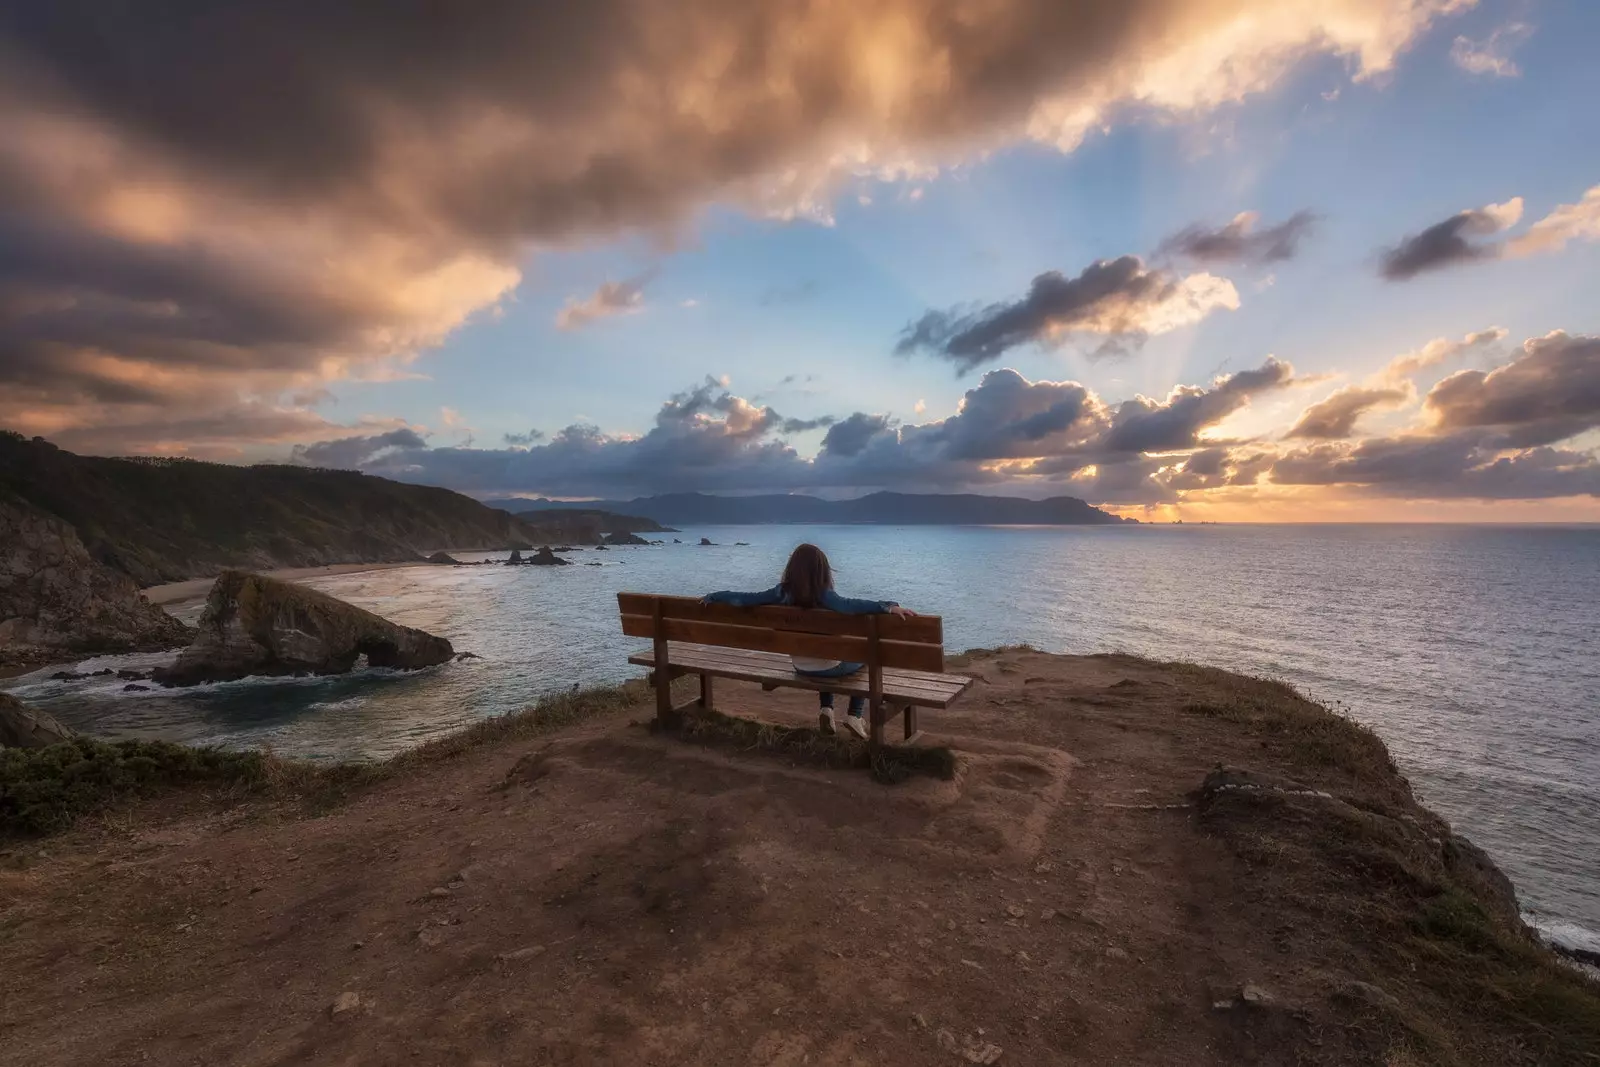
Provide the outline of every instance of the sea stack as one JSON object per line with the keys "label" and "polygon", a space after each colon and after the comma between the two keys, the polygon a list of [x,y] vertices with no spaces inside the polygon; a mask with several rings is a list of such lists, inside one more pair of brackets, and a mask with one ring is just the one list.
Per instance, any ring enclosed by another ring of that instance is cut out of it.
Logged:
{"label": "sea stack", "polygon": [[225,571],[215,582],[198,625],[199,635],[170,668],[156,670],[154,680],[166,686],[183,686],[261,675],[345,673],[364,655],[369,666],[414,669],[448,662],[455,653],[449,641],[424,632],[395,624],[376,615],[304,586],[240,571]]}

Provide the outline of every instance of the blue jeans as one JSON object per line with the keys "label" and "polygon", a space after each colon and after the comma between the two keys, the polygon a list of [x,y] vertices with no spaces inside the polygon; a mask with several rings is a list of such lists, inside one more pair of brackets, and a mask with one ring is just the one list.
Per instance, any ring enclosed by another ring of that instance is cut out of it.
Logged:
{"label": "blue jeans", "polygon": [[[807,670],[796,668],[796,673],[810,677],[825,678],[843,677],[860,671],[865,664],[844,662],[832,667],[815,670]],[[851,695],[849,703],[848,714],[855,716],[862,715],[865,705],[865,697],[858,695]],[[822,710],[831,710],[833,706],[834,694],[830,692],[819,692],[819,704]]]}

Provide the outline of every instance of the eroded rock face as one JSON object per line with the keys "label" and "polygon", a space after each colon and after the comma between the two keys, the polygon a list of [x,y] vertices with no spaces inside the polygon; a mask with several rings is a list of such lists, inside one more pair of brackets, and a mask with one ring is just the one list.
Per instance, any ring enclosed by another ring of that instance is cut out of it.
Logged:
{"label": "eroded rock face", "polygon": [[93,560],[70,523],[8,494],[0,492],[0,653],[11,660],[47,659],[65,652],[103,652],[168,649],[185,643],[192,633],[187,626],[143,598],[133,580]]}
{"label": "eroded rock face", "polygon": [[448,662],[454,655],[450,642],[420,630],[400,626],[364,610],[304,586],[239,571],[225,571],[214,584],[198,626],[199,635],[170,668],[156,670],[154,680],[167,686],[183,686],[260,675],[344,673],[352,668],[363,655],[370,666],[415,669]]}
{"label": "eroded rock face", "polygon": [[70,739],[76,734],[45,712],[29,707],[10,694],[0,693],[0,747],[39,748]]}

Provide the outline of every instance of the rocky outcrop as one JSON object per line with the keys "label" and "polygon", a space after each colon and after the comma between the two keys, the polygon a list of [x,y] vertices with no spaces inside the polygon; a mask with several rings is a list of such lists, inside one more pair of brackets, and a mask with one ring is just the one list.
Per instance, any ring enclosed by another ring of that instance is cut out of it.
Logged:
{"label": "rocky outcrop", "polygon": [[610,546],[626,545],[633,546],[649,545],[651,542],[637,534],[625,531],[617,531],[606,536],[603,540],[604,544]]}
{"label": "rocky outcrop", "polygon": [[450,642],[420,630],[404,627],[310,588],[246,572],[226,571],[214,583],[198,626],[199,635],[170,668],[156,670],[153,680],[174,687],[260,675],[346,673],[364,656],[369,666],[414,669],[447,662],[455,655]]}
{"label": "rocky outcrop", "polygon": [[509,565],[519,565],[523,563],[522,553],[520,549],[512,549],[510,557],[505,561]]}
{"label": "rocky outcrop", "polygon": [[190,629],[142,597],[133,580],[93,560],[72,526],[55,516],[0,490],[0,658],[21,662],[59,659],[64,653],[160,650],[184,644],[191,635]]}
{"label": "rocky outcrop", "polygon": [[64,741],[76,736],[74,732],[43,711],[29,707],[10,694],[0,693],[0,747],[38,748]]}
{"label": "rocky outcrop", "polygon": [[554,550],[548,546],[543,546],[524,562],[532,565],[557,566],[571,565],[571,561],[565,559],[555,554]]}
{"label": "rocky outcrop", "polygon": [[460,565],[461,561],[456,559],[447,553],[442,551],[438,551],[433,553],[427,557],[425,562],[436,565]]}

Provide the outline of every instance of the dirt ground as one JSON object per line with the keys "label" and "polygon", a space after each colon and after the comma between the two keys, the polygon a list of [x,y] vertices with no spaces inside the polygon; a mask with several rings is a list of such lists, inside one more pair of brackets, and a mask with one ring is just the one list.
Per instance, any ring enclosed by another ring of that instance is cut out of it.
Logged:
{"label": "dirt ground", "polygon": [[[1122,657],[1077,658],[1003,650],[956,663],[978,682],[953,710],[922,714],[928,740],[957,750],[958,777],[879,786],[863,772],[795,766],[770,753],[704,748],[644,730],[644,706],[555,735],[482,750],[405,773],[319,816],[253,802],[156,821],[138,812],[12,851],[0,861],[0,1063],[50,1065],[705,1064],[815,1065],[1408,1063],[1373,1053],[1333,993],[1347,978],[1367,976],[1359,957],[1311,915],[1290,920],[1247,886],[1254,875],[1227,844],[1199,825],[1192,794],[1210,768],[1254,753],[1257,770],[1272,771],[1273,754],[1224,724],[1183,711],[1194,689],[1171,669]],[[811,723],[812,695],[719,683],[720,708],[773,721]],[[1244,986],[1271,999],[1270,1007],[1240,1002]]]}

